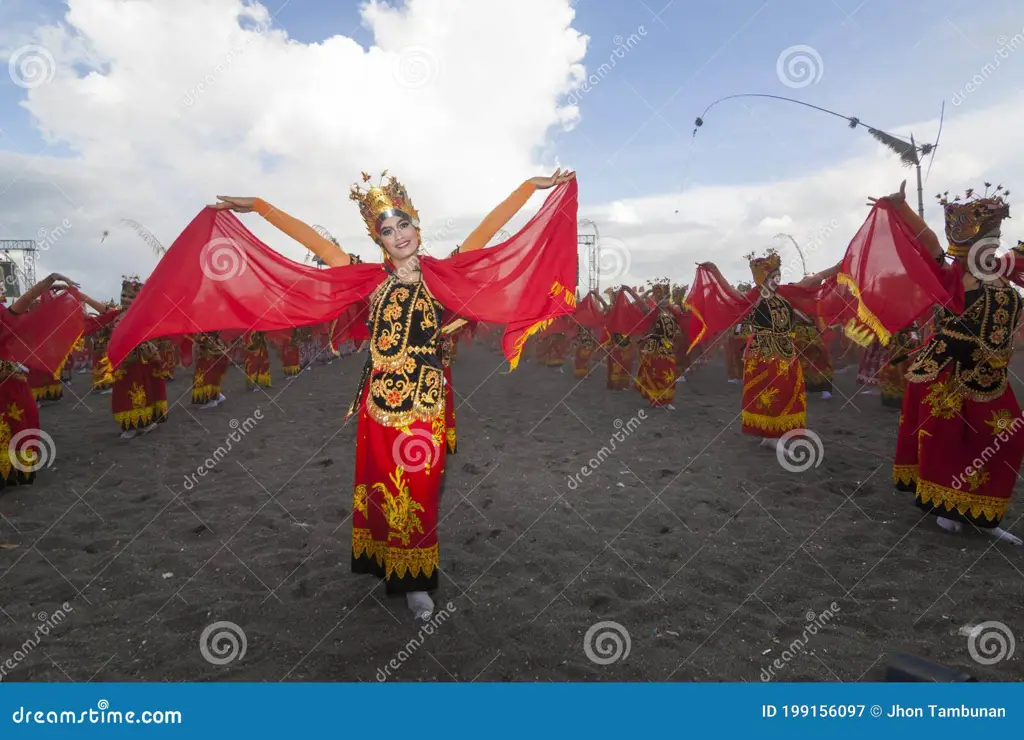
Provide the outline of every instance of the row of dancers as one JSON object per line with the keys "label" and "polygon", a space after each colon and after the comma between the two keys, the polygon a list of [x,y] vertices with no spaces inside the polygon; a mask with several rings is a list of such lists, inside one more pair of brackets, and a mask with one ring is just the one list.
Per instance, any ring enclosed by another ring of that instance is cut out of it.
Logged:
{"label": "row of dancers", "polygon": [[[367,265],[305,223],[259,198],[220,197],[185,229],[154,272],[158,291],[128,281],[118,310],[102,307],[84,332],[94,336],[112,326],[106,361],[125,384],[131,429],[159,424],[161,392],[147,385],[188,334],[200,356],[219,363],[225,355],[222,335],[246,324],[247,353],[253,336],[317,326],[330,340],[367,341],[367,360],[349,413],[358,415],[353,489],[352,570],[382,579],[389,594],[403,595],[415,618],[430,619],[439,578],[437,507],[447,454],[454,452],[455,421],[450,369],[457,331],[491,332],[513,369],[529,344],[540,363],[563,363],[570,334],[580,372],[602,342],[607,350],[609,387],[636,387],[652,405],[670,408],[686,371],[707,360],[710,346],[724,345],[733,379],[742,383],[742,431],[785,455],[784,443],[807,428],[807,392],[831,393],[831,343],[842,349],[840,334],[867,349],[860,370],[902,394],[893,481],[950,533],[974,528],[1015,545],[1022,541],[1002,528],[1024,452],[1024,439],[1014,435],[1021,412],[1006,378],[1022,313],[1021,295],[1009,283],[1024,276],[1024,247],[996,256],[993,242],[1010,211],[1002,188],[942,201],[947,249],[906,202],[904,190],[870,201],[871,212],[839,264],[790,285],[781,284],[781,259],[776,252],[749,256],[753,285],[731,285],[713,263],[701,263],[688,290],[674,302],[668,285],[656,284],[648,295],[627,286],[604,298],[594,292],[580,299],[567,288],[576,272],[576,175],[560,172],[526,181],[488,215],[446,260],[421,253],[418,214],[404,186],[385,172],[373,187],[368,174],[349,192],[383,261]],[[329,269],[307,269],[280,256],[249,233],[234,214],[254,212],[313,252]],[[256,267],[228,280],[202,274],[195,268],[216,234],[230,233],[239,256]],[[536,191],[553,190],[527,227],[502,244],[483,249]],[[433,446],[428,464],[411,465],[400,452],[404,445],[425,440]],[[221,395],[211,377],[198,398],[208,404]],[[189,295],[221,295],[220,304],[190,300]],[[152,415],[133,413],[157,400]],[[81,295],[76,286],[64,280],[65,292]]]}

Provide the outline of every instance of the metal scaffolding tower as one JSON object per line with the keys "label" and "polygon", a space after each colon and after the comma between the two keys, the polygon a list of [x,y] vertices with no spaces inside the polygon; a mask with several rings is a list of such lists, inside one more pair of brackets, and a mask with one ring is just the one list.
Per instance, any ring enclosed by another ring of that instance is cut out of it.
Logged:
{"label": "metal scaffolding tower", "polygon": [[33,240],[0,240],[0,262],[5,262],[12,265],[13,275],[9,277],[5,272],[4,276],[6,292],[9,297],[18,297],[22,291],[32,286],[37,282],[36,275],[36,256],[41,250],[38,243]]}
{"label": "metal scaffolding tower", "polygon": [[[595,290],[600,292],[600,258],[599,233],[596,224],[588,219],[578,221],[578,232],[577,241],[579,246],[583,247],[582,251],[588,264],[588,276],[587,291]],[[593,230],[594,234],[580,234],[579,229],[583,227],[588,227]],[[577,277],[577,286],[579,283],[579,271]]]}

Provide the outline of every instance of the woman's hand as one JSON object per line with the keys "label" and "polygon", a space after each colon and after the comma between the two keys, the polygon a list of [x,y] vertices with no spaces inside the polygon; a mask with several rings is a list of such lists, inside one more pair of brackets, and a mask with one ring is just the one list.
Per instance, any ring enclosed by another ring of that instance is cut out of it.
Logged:
{"label": "woman's hand", "polygon": [[230,210],[239,213],[247,213],[252,211],[255,203],[256,198],[248,197],[217,196],[218,203],[212,204],[210,207],[217,210]]}
{"label": "woman's hand", "polygon": [[79,284],[58,273],[52,273],[45,279],[50,287],[57,283],[63,283],[68,286],[78,288]]}
{"label": "woman's hand", "polygon": [[873,207],[878,201],[882,200],[890,202],[896,205],[903,204],[906,200],[906,179],[901,184],[898,192],[880,198],[868,197],[868,205]]}
{"label": "woman's hand", "polygon": [[575,178],[575,173],[571,171],[567,171],[563,173],[561,169],[557,169],[550,177],[534,177],[528,181],[535,186],[538,190],[548,189],[562,184]]}

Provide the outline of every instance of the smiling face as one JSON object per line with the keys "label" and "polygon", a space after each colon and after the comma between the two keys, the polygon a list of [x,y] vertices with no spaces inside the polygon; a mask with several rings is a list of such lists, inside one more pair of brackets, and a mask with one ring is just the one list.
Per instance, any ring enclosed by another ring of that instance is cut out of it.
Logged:
{"label": "smiling face", "polygon": [[387,218],[381,222],[379,230],[379,240],[387,255],[396,266],[401,265],[415,255],[419,245],[419,234],[411,219],[402,213]]}

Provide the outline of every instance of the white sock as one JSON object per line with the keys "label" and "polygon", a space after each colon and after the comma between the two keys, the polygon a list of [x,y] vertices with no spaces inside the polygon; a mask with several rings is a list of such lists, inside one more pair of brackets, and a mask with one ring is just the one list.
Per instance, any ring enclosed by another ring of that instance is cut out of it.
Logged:
{"label": "white sock", "polygon": [[123,431],[120,437],[123,439],[130,439],[134,438],[137,434],[137,430],[133,429]]}
{"label": "white sock", "polygon": [[936,520],[939,527],[948,532],[955,534],[960,534],[963,530],[963,523],[944,517],[938,516]]}
{"label": "white sock", "polygon": [[434,608],[434,604],[428,593],[424,591],[407,593],[407,604],[416,619],[421,620],[429,620],[432,616]]}
{"label": "white sock", "polygon": [[1015,545],[1020,546],[1024,543],[1021,539],[1010,533],[998,527],[994,528],[984,530],[991,536],[999,540],[1005,541]]}
{"label": "white sock", "polygon": [[675,406],[671,404],[668,404],[664,407],[668,410],[672,411],[676,410],[676,407]]}
{"label": "white sock", "polygon": [[821,394],[821,398],[824,400],[829,400],[832,396],[831,392],[827,391],[823,391]]}
{"label": "white sock", "polygon": [[215,399],[200,406],[201,411],[202,410],[215,408],[218,405],[219,401]]}
{"label": "white sock", "polygon": [[142,429],[142,434],[147,434],[157,428],[158,424],[154,422]]}
{"label": "white sock", "polygon": [[219,393],[217,400],[216,398],[217,403],[222,403],[227,400],[225,395],[221,393]]}
{"label": "white sock", "polygon": [[100,395],[108,395],[112,394],[112,389],[108,388],[99,392]]}

